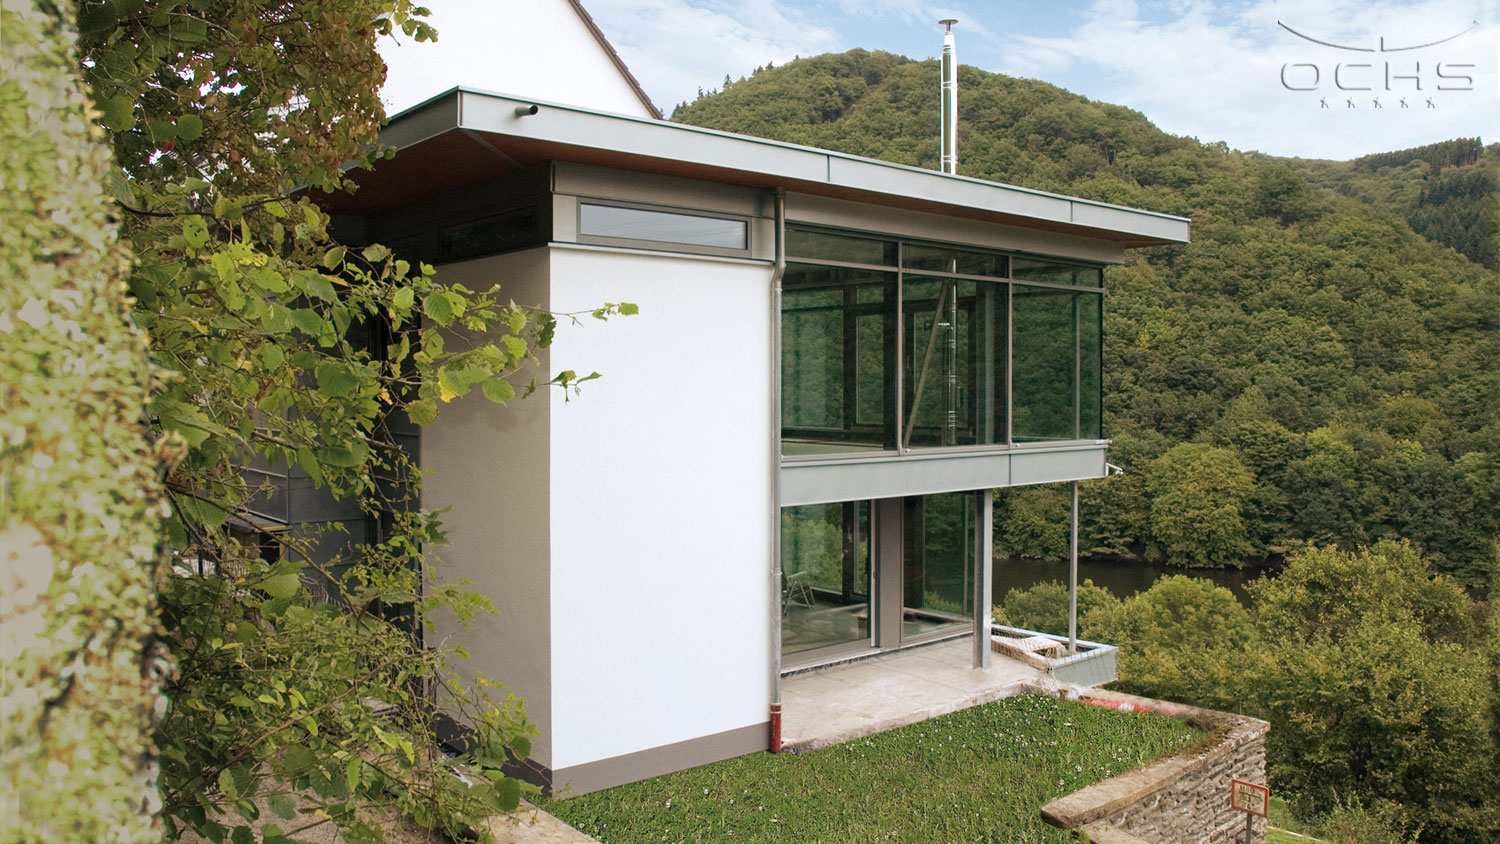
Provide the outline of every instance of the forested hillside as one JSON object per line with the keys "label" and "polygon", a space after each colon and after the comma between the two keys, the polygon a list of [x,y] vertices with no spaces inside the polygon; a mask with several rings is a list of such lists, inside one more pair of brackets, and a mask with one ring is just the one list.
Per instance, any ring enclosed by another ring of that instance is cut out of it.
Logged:
{"label": "forested hillside", "polygon": [[1500,144],[1483,145],[1480,137],[1451,140],[1406,150],[1368,155],[1350,162],[1292,159],[1281,160],[1305,175],[1310,183],[1331,189],[1402,216],[1420,235],[1452,247],[1485,267],[1500,269]]}
{"label": "forested hillside", "polygon": [[[1084,99],[1049,84],[960,68],[960,173],[1191,217],[1193,244],[1136,251],[1128,264],[1108,270],[1105,331],[1105,433],[1125,474],[1086,488],[1083,547],[1093,555],[1164,559],[1184,565],[1238,565],[1284,554],[1310,543],[1358,547],[1385,537],[1407,537],[1442,570],[1474,585],[1494,576],[1500,510],[1500,274],[1413,229],[1413,223],[1472,256],[1493,261],[1494,236],[1479,223],[1421,223],[1447,208],[1458,221],[1465,202],[1494,203],[1494,147],[1470,163],[1373,158],[1346,164],[1284,161],[1165,134],[1136,111]],[[800,60],[758,73],[675,111],[674,120],[933,168],[938,166],[938,63],[857,50]],[[997,523],[1001,543],[1017,554],[1065,555],[1063,491],[1038,486],[1006,496]],[[1392,171],[1426,174],[1396,198],[1370,196],[1374,185],[1396,184]],[[1465,246],[1470,235],[1489,238],[1490,253]]]}

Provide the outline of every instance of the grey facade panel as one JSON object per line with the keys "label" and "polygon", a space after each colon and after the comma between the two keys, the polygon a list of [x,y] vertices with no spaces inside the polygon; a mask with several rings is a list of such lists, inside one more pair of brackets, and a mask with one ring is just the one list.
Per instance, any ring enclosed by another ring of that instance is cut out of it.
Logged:
{"label": "grey facade panel", "polygon": [[1072,202],[1072,222],[1094,228],[1124,231],[1144,236],[1179,242],[1187,242],[1189,237],[1186,224],[1176,218],[1143,213],[1118,207],[1084,202]]}
{"label": "grey facade panel", "polygon": [[400,120],[392,120],[380,131],[379,143],[399,149],[410,146],[448,131],[459,125],[461,119],[459,90],[455,88],[433,97],[400,113]]}
{"label": "grey facade panel", "polygon": [[789,192],[787,200],[788,218],[790,223],[869,232],[912,239],[962,244],[1009,251],[1021,251],[1075,260],[1103,263],[1124,263],[1126,247],[1116,242],[1008,225],[949,217],[925,212],[897,210],[844,200]]}
{"label": "grey facade panel", "polygon": [[910,454],[904,456],[784,463],[781,469],[781,506],[787,506],[984,489],[1038,483],[1103,477],[1105,445],[1091,443],[1043,450],[1017,449],[989,452]]}
{"label": "grey facade panel", "polygon": [[1105,446],[1101,444],[1095,448],[1078,450],[1038,452],[1023,450],[1017,452],[1012,463],[1011,485],[1017,486],[1099,478],[1105,477]]}
{"label": "grey facade panel", "polygon": [[759,723],[715,734],[556,770],[550,774],[551,794],[556,797],[572,797],[614,786],[649,778],[767,749],[769,741],[769,723]]}
{"label": "grey facade panel", "polygon": [[564,162],[554,164],[553,189],[556,193],[703,210],[750,217],[772,217],[771,196],[767,191],[692,179]]}
{"label": "grey facade panel", "polygon": [[978,180],[947,177],[936,180],[930,179],[934,172],[892,166],[884,162],[829,156],[829,182],[895,195],[917,197],[946,204],[989,209],[1038,219],[1071,223],[1073,199],[982,182]]}

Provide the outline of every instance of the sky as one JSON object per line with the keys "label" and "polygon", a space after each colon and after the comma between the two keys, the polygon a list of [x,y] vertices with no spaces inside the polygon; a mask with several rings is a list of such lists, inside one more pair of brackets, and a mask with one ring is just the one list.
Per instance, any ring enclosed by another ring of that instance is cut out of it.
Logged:
{"label": "sky", "polygon": [[[1137,109],[1166,132],[1277,155],[1340,160],[1459,137],[1481,136],[1489,144],[1500,140],[1500,0],[1304,0],[1300,2],[1208,0],[1054,0],[1047,2],[964,0],[582,0],[591,14],[655,103],[669,114],[674,105],[768,63],[859,47],[927,59],[942,50],[941,18],[955,18],[959,61],[989,71],[1043,80],[1084,96]],[[439,42],[383,50],[391,66],[387,100],[392,114],[434,93],[405,86],[419,62],[424,75],[447,74],[457,82],[522,94],[483,78],[484,57],[505,39],[481,36],[479,21],[493,19],[496,5],[519,0],[432,0]]]}

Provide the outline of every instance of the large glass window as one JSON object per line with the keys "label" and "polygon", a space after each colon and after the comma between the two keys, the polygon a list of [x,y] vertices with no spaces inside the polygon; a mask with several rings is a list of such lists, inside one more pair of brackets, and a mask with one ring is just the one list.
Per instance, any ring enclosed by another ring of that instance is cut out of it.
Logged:
{"label": "large glass window", "polygon": [[1005,411],[1005,352],[1006,286],[998,283],[907,275],[902,280],[903,343],[905,348],[902,447],[992,444],[1006,442]]}
{"label": "large glass window", "polygon": [[829,504],[788,507],[782,510],[781,539],[783,576],[782,593],[782,653],[789,654],[842,645],[868,645],[871,637],[870,588],[870,508],[868,502],[841,502]]}
{"label": "large glass window", "polygon": [[1102,298],[1100,294],[1080,293],[1076,294],[1079,341],[1080,378],[1079,389],[1080,421],[1078,433],[1078,439],[1102,439]]}
{"label": "large glass window", "polygon": [[785,454],[878,450],[894,447],[894,319],[897,277],[893,273],[836,267],[790,265],[783,278],[782,333],[782,395],[783,449]]}
{"label": "large glass window", "polygon": [[904,247],[902,254],[902,266],[908,269],[976,276],[1007,277],[1008,258],[1004,255],[917,244],[909,244]]}
{"label": "large glass window", "polygon": [[1013,288],[1013,437],[1016,442],[1030,441],[1096,439],[1100,438],[1100,366],[1099,293],[1017,285]]}
{"label": "large glass window", "polygon": [[788,266],[783,279],[782,336],[783,455],[788,457],[939,447],[968,447],[1100,438],[1101,270],[1096,267],[1025,256],[794,228],[787,235]]}

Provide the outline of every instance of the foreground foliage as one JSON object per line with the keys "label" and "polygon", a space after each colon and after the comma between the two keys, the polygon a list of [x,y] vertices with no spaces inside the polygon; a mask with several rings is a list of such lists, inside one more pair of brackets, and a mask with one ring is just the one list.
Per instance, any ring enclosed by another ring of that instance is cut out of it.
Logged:
{"label": "foreground foliage", "polygon": [[0,492],[0,802],[0,841],[143,841],[160,839],[150,811],[157,799],[150,727],[159,703],[153,591],[157,565],[158,457],[140,425],[150,377],[144,337],[130,322],[124,279],[128,259],[116,241],[105,185],[110,155],[93,126],[72,52],[70,5],[5,4],[0,12],[0,273]]}
{"label": "foreground foliage", "polygon": [[[1095,598],[1080,622],[1081,636],[1120,646],[1121,688],[1138,693],[1256,715],[1272,722],[1267,751],[1271,781],[1304,817],[1328,816],[1327,835],[1341,828],[1344,841],[1364,827],[1419,833],[1421,842],[1473,842],[1500,836],[1500,683],[1500,633],[1492,610],[1471,600],[1451,578],[1436,575],[1409,544],[1386,541],[1356,553],[1315,547],[1294,555],[1278,576],[1252,585],[1253,605],[1247,610],[1228,591],[1205,580],[1180,576],[1163,577],[1148,591],[1124,600]],[[1044,586],[1009,594],[1002,613],[1037,612],[1038,604],[1067,607],[1062,587]]]}
{"label": "foreground foliage", "polygon": [[[92,158],[78,178],[108,188],[121,219],[120,238],[136,259],[128,284],[155,372],[148,404],[141,366],[113,376],[130,387],[118,396],[119,413],[182,449],[165,476],[164,549],[171,563],[158,576],[162,641],[176,666],[165,687],[172,704],[157,734],[167,835],[193,831],[213,842],[286,841],[311,828],[333,824],[352,842],[376,840],[383,814],[395,810],[446,833],[467,835],[479,817],[516,805],[522,787],[499,771],[505,760],[528,755],[530,727],[518,702],[454,678],[451,650],[423,646],[422,619],[439,611],[464,621],[489,608],[486,599],[440,580],[421,552],[444,538],[433,515],[416,507],[417,473],[394,432],[432,421],[441,405],[475,389],[499,404],[540,383],[571,387],[581,379],[572,372],[535,376],[533,350],[549,345],[556,317],[507,303],[492,290],[471,290],[436,279],[432,268],[397,260],[381,245],[349,250],[329,234],[330,221],[312,199],[346,187],[343,164],[369,165],[381,153],[370,145],[385,117],[377,94],[386,70],[374,48],[377,37],[432,38],[423,10],[404,0],[312,0],[268,5],[250,0],[88,0],[79,10],[77,62],[116,160],[108,174]],[[315,529],[283,529],[263,516],[271,489],[246,471],[250,465],[281,476],[296,472],[349,515]],[[451,759],[435,752],[434,704],[476,728],[466,756]],[[149,548],[152,523],[131,503],[129,543]],[[106,484],[115,467],[59,459],[58,465]],[[121,617],[141,625],[142,596],[123,589]],[[112,428],[84,414],[57,428]],[[121,739],[119,752],[138,753],[140,740]],[[605,306],[596,317],[629,309]],[[84,100],[68,105],[81,118]]]}
{"label": "foreground foliage", "polygon": [[1061,842],[1073,840],[1071,834],[1044,824],[1038,810],[1048,801],[1193,743],[1205,734],[1178,721],[1156,716],[1129,715],[1048,697],[1024,695],[804,754],[753,754],[575,798],[548,801],[545,808],[581,830],[610,844],[657,842],[790,841],[809,842],[894,841],[952,841]]}
{"label": "foreground foliage", "polygon": [[[1500,204],[1496,146],[1482,151],[1473,139],[1342,165],[1281,160],[1164,134],[1138,112],[1080,97],[1041,82],[961,67],[961,174],[1191,217],[1192,244],[1143,250],[1106,274],[1104,409],[1111,458],[1126,474],[1084,485],[1081,548],[1085,554],[1215,566],[1284,555],[1310,543],[1353,549],[1387,537],[1409,539],[1441,570],[1473,585],[1486,580],[1500,527],[1500,283],[1491,258]],[[675,111],[674,120],[938,169],[937,63],[857,50],[805,59],[757,74]],[[1043,491],[1011,491],[997,500],[998,541],[1013,555],[1065,556],[1066,499]],[[1380,193],[1404,167],[1414,172],[1399,199],[1387,202]],[[1489,253],[1462,245],[1472,235]]]}

